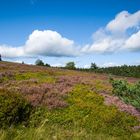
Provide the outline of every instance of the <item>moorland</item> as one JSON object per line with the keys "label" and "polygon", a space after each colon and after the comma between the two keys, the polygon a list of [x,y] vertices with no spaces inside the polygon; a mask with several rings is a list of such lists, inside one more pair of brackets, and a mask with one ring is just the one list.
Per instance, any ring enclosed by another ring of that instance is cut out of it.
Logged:
{"label": "moorland", "polygon": [[101,73],[71,70],[47,67],[6,62],[0,62],[0,140],[53,140],[69,140],[73,139],[80,140],[129,140],[136,140],[140,139],[140,85],[139,78],[119,76],[112,75]]}

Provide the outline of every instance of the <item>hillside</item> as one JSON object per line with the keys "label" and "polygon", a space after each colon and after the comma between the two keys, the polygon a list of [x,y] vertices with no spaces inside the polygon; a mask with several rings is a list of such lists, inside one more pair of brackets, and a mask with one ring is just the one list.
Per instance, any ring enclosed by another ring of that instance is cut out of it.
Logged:
{"label": "hillside", "polygon": [[[130,104],[128,104],[112,93],[113,88],[109,80],[109,75],[105,74],[83,72],[77,71],[54,68],[49,68],[45,67],[21,64],[6,62],[0,62],[0,124],[1,122],[0,137],[1,140],[35,140],[58,139],[63,140],[69,139],[90,140],[118,140],[125,139],[127,140],[140,139],[140,132],[138,128],[140,127],[140,111]],[[120,77],[114,76],[113,79],[125,79],[131,85],[139,81],[140,79],[129,77]]]}

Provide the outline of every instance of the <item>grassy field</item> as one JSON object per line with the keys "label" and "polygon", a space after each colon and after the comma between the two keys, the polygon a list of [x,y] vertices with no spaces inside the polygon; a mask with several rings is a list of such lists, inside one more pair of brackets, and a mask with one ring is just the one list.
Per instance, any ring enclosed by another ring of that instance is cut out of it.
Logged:
{"label": "grassy field", "polygon": [[[0,127],[0,140],[68,140],[86,140],[140,140],[140,131],[133,129],[140,125],[139,120],[140,116],[138,111],[131,106],[121,102],[126,108],[125,111],[121,109],[123,107],[120,105],[116,106],[115,102],[109,105],[105,102],[107,97],[114,98],[112,91],[112,86],[109,81],[109,75],[105,74],[101,74],[81,72],[69,70],[64,70],[56,68],[50,68],[5,62],[0,62]],[[114,76],[115,79],[125,79],[128,83],[132,84],[140,80],[135,78],[118,77]],[[127,110],[131,107],[132,112]],[[116,102],[119,103],[119,97]],[[134,109],[135,113],[132,113]]]}

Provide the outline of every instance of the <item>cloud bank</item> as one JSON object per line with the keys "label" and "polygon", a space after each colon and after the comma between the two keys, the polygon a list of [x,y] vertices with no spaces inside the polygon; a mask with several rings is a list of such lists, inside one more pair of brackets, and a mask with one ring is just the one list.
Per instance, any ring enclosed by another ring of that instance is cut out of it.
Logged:
{"label": "cloud bank", "polygon": [[64,37],[56,31],[48,30],[41,31],[37,30],[33,31],[32,34],[29,35],[28,39],[23,46],[19,46],[17,47],[5,45],[0,45],[0,55],[1,53],[3,57],[26,57],[39,56],[37,55],[44,56],[54,56],[58,57],[65,56],[78,56],[82,54],[106,53],[111,53],[123,51],[140,51],[140,11],[134,12],[136,13],[131,14],[126,11],[121,11],[123,12],[118,13],[114,19],[109,22],[106,26],[101,28],[94,33],[93,34],[93,43],[85,45],[80,47],[75,45],[76,44],[74,41]]}

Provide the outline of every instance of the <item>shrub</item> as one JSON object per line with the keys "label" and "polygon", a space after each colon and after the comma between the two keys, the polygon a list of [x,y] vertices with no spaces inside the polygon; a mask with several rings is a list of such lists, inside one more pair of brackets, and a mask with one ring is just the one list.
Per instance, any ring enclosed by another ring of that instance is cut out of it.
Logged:
{"label": "shrub", "polygon": [[50,64],[46,63],[45,66],[47,67],[51,67]]}
{"label": "shrub", "polygon": [[7,92],[3,92],[1,93],[0,94],[0,125],[1,123],[0,127],[2,127],[9,126],[13,124],[17,124],[22,122],[26,120],[29,116],[31,108],[31,106],[21,95],[14,93]]}
{"label": "shrub", "polygon": [[90,69],[93,70],[97,70],[98,68],[99,67],[95,64],[97,63],[91,63]]}
{"label": "shrub", "polygon": [[36,65],[40,66],[44,66],[44,62],[42,60],[38,59],[37,59],[35,63]]}
{"label": "shrub", "polygon": [[1,54],[0,55],[0,61],[2,61]]}
{"label": "shrub", "polygon": [[112,80],[113,92],[115,94],[119,96],[124,96],[125,95],[127,91],[128,83],[127,82],[123,80],[124,81],[120,80]]}
{"label": "shrub", "polygon": [[65,68],[74,70],[75,68],[76,70],[75,63],[73,62],[68,62],[65,67]]}
{"label": "shrub", "polygon": [[124,102],[132,105],[138,109],[140,109],[140,82],[134,84],[130,84],[126,81],[122,80],[117,80],[111,79],[111,81],[113,88],[113,93],[123,100]]}

